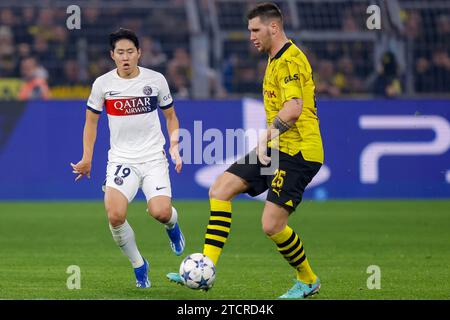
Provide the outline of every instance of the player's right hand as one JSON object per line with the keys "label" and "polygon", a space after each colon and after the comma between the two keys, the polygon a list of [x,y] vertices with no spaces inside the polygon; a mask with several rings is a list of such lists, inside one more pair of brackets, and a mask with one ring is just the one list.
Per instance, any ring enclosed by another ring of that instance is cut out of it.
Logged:
{"label": "player's right hand", "polygon": [[267,165],[271,162],[271,158],[267,155],[267,134],[265,130],[260,136],[258,142],[256,149],[257,156],[259,160],[263,165]]}
{"label": "player's right hand", "polygon": [[81,159],[83,160],[80,161],[76,164],[70,163],[70,164],[72,167],[72,172],[76,174],[78,174],[76,178],[75,179],[76,182],[84,176],[87,176],[88,179],[90,179],[91,163],[92,162]]}
{"label": "player's right hand", "polygon": [[257,155],[259,160],[262,164],[266,166],[270,164],[271,160],[271,156],[270,158],[267,154],[267,147],[263,146],[258,146],[257,149]]}
{"label": "player's right hand", "polygon": [[175,163],[175,169],[177,173],[180,173],[181,171],[182,165],[182,161],[181,157],[179,153],[178,145],[173,145],[175,146],[170,147],[169,152],[171,156],[172,161],[176,162]]}

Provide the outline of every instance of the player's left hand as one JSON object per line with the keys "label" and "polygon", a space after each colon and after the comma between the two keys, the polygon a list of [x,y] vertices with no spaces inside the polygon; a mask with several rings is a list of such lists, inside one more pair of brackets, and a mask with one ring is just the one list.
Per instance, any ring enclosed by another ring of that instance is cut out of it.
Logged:
{"label": "player's left hand", "polygon": [[175,171],[178,173],[182,172],[181,171],[182,165],[182,161],[181,157],[179,153],[178,145],[173,145],[175,146],[170,147],[169,151],[172,161],[176,162],[175,163]]}

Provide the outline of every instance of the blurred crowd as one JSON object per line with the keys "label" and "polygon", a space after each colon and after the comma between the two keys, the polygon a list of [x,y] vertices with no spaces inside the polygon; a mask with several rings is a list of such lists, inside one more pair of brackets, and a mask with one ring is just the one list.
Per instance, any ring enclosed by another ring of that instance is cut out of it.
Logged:
{"label": "blurred crowd", "polygon": [[[147,10],[128,8],[112,7],[107,10],[92,7],[82,8],[81,30],[69,30],[66,26],[67,12],[61,8],[27,6],[14,8],[0,8],[0,81],[7,79],[21,79],[22,83],[16,97],[23,100],[32,99],[86,97],[95,78],[115,67],[109,54],[108,34],[120,27],[132,29],[138,34],[143,54],[140,65],[162,72],[167,77],[175,98],[192,98],[192,85],[193,75],[192,56],[196,52],[190,52],[190,35],[183,1],[172,0],[171,6]],[[371,94],[390,97],[398,96],[405,92],[407,67],[394,52],[387,50],[376,58],[372,41],[311,41],[293,38],[293,41],[305,51],[313,67],[317,93],[324,97]],[[413,88],[415,93],[449,93],[450,73],[450,12],[423,9],[401,11],[405,29],[399,36],[403,39],[409,54],[414,81]],[[214,98],[234,97],[261,93],[261,82],[267,61],[266,57],[258,53],[247,38],[238,37],[224,42],[220,63],[211,62],[211,68],[204,73],[212,89],[209,95]],[[341,10],[337,19],[315,19],[309,15],[302,18],[304,28],[352,33],[365,30],[366,6],[353,6]],[[227,29],[227,15],[242,15],[246,10],[245,6],[227,6],[219,22],[222,28]],[[291,24],[289,19],[286,23],[288,29]],[[243,19],[238,19],[241,28]]]}
{"label": "blurred crowd", "polygon": [[0,79],[21,78],[24,82],[18,95],[19,99],[50,98],[66,98],[89,95],[90,86],[95,78],[115,67],[109,55],[109,34],[121,27],[134,30],[139,37],[141,49],[143,53],[140,65],[164,73],[177,95],[186,98],[190,96],[191,60],[189,49],[189,35],[186,26],[185,10],[182,1],[175,0],[170,10],[163,8],[152,10],[111,8],[107,10],[91,7],[83,8],[81,18],[81,29],[69,30],[66,26],[67,12],[62,8],[37,8],[29,6],[20,8],[0,8]]}
{"label": "blurred crowd", "polygon": [[[404,43],[408,61],[405,64],[405,57],[399,56],[392,50],[386,49],[379,56],[375,56],[374,42],[368,41],[335,41],[331,40],[321,41],[311,41],[299,39],[292,39],[306,54],[313,68],[317,94],[323,97],[334,97],[372,94],[377,96],[396,97],[405,93],[407,83],[406,74],[409,67],[411,71],[413,92],[417,94],[450,94],[450,12],[423,9],[417,10],[402,11],[402,21],[405,27],[398,36]],[[267,59],[261,57],[252,46],[231,40],[226,46],[226,58],[224,62],[224,83],[228,92],[235,92],[243,94],[249,92],[259,92],[260,88],[254,79],[262,79]],[[361,20],[367,17],[364,5],[354,5],[349,8],[341,10],[341,19],[316,19],[305,15],[302,21],[307,30],[331,30],[346,33],[367,31],[365,21]],[[307,12],[316,12],[316,16],[323,13],[316,7]],[[327,12],[334,9],[339,13],[339,9],[328,7]]]}
{"label": "blurred crowd", "polygon": [[[423,15],[421,11],[410,11],[406,22],[405,29],[406,37],[413,46],[412,51],[415,75],[415,90],[420,93],[433,92],[450,92],[450,12],[432,12],[432,15]],[[433,32],[426,32],[429,28]]]}

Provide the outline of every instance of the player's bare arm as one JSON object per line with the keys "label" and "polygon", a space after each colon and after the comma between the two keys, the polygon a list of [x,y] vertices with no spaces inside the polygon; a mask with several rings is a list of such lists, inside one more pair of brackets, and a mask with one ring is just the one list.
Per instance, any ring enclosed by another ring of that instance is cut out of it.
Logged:
{"label": "player's bare arm", "polygon": [[283,108],[279,111],[277,116],[273,122],[269,129],[268,135],[267,137],[269,141],[289,130],[292,125],[297,121],[300,116],[302,112],[303,100],[296,98],[287,101],[283,104]]}
{"label": "player's bare arm", "polygon": [[297,121],[300,116],[302,112],[303,100],[296,98],[287,101],[283,104],[283,108],[279,111],[276,117],[267,131],[262,134],[259,140],[257,150],[259,159],[265,166],[270,162],[271,158],[267,156],[267,143],[272,140],[281,135],[290,129],[293,124]]}
{"label": "player's bare arm", "polygon": [[71,163],[73,173],[78,174],[74,181],[78,181],[80,179],[84,176],[90,177],[91,167],[93,155],[94,146],[97,134],[98,121],[101,114],[97,114],[89,110],[86,110],[86,118],[83,135],[83,155],[81,160],[76,164]]}
{"label": "player's bare arm", "polygon": [[168,132],[170,139],[170,143],[169,152],[172,159],[175,163],[175,169],[177,173],[181,172],[182,165],[182,161],[179,152],[179,123],[174,107],[167,109],[162,111],[166,119],[166,123]]}

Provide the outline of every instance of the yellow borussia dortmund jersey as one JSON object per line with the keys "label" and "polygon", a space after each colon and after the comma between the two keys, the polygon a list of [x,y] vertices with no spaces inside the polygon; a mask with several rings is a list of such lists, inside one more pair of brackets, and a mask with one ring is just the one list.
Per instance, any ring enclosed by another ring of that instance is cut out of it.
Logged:
{"label": "yellow borussia dortmund jersey", "polygon": [[320,132],[314,93],[315,87],[312,75],[312,70],[308,60],[302,51],[293,43],[289,42],[271,59],[269,59],[264,78],[263,86],[264,104],[268,127],[272,124],[274,120],[286,101],[296,98],[303,100],[302,112],[299,118],[288,131],[282,134],[279,138],[279,145],[277,146],[269,142],[269,146],[278,148],[281,151],[290,155],[294,155],[301,151],[305,160],[323,163],[324,157],[321,135]]}

